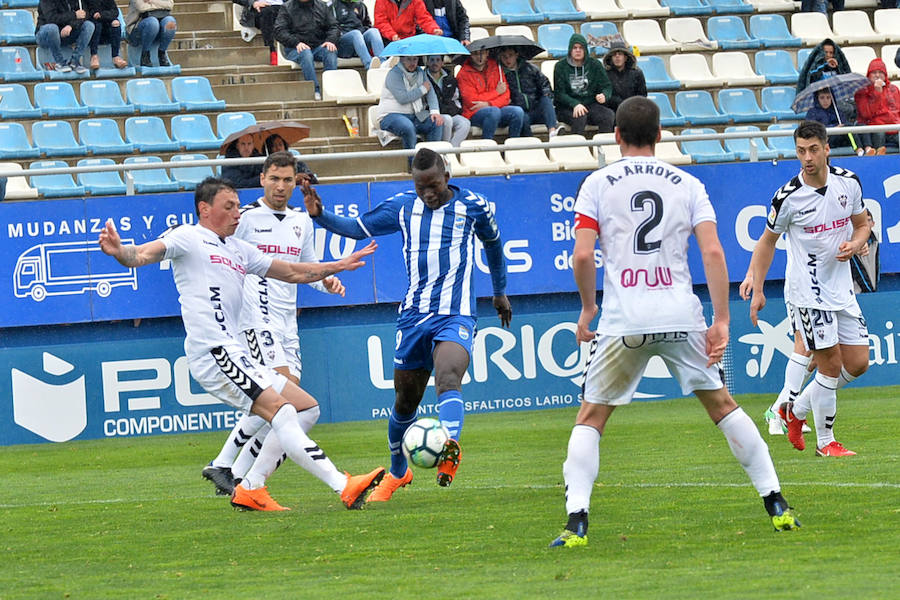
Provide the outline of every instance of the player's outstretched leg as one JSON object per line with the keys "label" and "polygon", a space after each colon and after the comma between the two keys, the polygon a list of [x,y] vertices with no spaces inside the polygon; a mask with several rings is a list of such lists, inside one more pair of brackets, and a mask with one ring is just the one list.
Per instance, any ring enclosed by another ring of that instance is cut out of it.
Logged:
{"label": "player's outstretched leg", "polygon": [[269,494],[266,486],[253,489],[248,489],[243,482],[235,486],[231,501],[232,506],[239,510],[256,511],[287,511],[292,510],[288,507],[280,506]]}
{"label": "player's outstretched leg", "polygon": [[391,459],[390,472],[381,480],[366,502],[384,502],[389,500],[394,492],[412,482],[413,475],[401,450],[402,439],[405,432],[416,420],[416,412],[407,414],[399,413],[396,404],[388,420],[388,442]]}
{"label": "player's outstretched leg", "polygon": [[449,486],[455,476],[458,469],[461,457],[461,448],[459,441],[464,419],[464,406],[460,391],[452,389],[443,392],[438,396],[439,419],[441,423],[448,431],[451,439],[447,441],[437,467],[438,472],[436,478],[438,484],[443,487]]}
{"label": "player's outstretched leg", "polygon": [[[566,461],[563,466],[563,472],[566,485],[566,507],[568,518],[566,525],[562,533],[550,543],[550,547],[577,547],[587,545],[588,515],[591,491],[599,470],[599,443],[601,436],[600,431],[591,425],[577,424],[573,428],[568,444]],[[603,407],[611,411],[612,407]]]}
{"label": "player's outstretched leg", "polygon": [[213,483],[216,488],[216,494],[229,496],[234,492],[235,478],[231,468],[240,451],[253,436],[266,424],[265,420],[256,415],[245,414],[237,423],[230,433],[218,456],[202,470],[202,476]]}
{"label": "player's outstretched leg", "polygon": [[391,472],[387,473],[381,481],[368,497],[366,502],[385,502],[389,500],[395,491],[412,483],[413,475],[411,468],[407,467],[405,474],[399,478],[395,477]]}

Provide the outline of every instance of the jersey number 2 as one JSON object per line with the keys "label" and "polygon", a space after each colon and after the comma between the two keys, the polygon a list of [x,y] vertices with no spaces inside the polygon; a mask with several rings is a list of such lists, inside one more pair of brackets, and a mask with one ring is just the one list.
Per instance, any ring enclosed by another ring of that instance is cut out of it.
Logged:
{"label": "jersey number 2", "polygon": [[654,228],[661,223],[663,212],[663,206],[661,197],[653,191],[642,191],[635,194],[631,200],[631,207],[633,212],[643,212],[649,209],[650,215],[635,229],[634,244],[634,253],[639,254],[648,254],[660,251],[661,240],[653,241],[647,241],[647,237]]}

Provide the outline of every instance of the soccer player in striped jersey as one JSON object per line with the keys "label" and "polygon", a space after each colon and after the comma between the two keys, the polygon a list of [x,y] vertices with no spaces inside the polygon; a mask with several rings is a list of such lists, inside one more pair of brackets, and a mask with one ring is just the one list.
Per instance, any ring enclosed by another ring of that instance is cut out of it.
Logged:
{"label": "soccer player in striped jersey", "polygon": [[[232,236],[240,220],[238,196],[231,184],[221,179],[207,178],[195,189],[195,207],[199,223],[172,228],[159,239],[137,246],[123,244],[110,220],[98,238],[101,250],[128,267],[138,267],[170,260],[186,332],[185,351],[190,373],[206,391],[235,409],[256,414],[265,419],[288,456],[339,494],[346,508],[361,509],[367,493],[383,478],[384,469],[380,467],[365,475],[353,476],[340,472],[317,444],[306,435],[297,414],[314,407],[314,400],[283,375],[254,361],[240,342],[239,322],[244,280],[247,273],[296,284],[316,281],[345,270],[355,270],[365,263],[361,260],[375,251],[375,243],[339,261],[315,264],[283,261],[263,253],[254,246]],[[268,503],[264,502],[255,509],[268,510]]]}
{"label": "soccer player in striped jersey", "polygon": [[403,252],[409,284],[407,292],[399,308],[393,379],[396,396],[388,427],[388,438],[391,461],[391,470],[369,497],[368,501],[387,501],[397,489],[411,483],[413,476],[400,447],[404,432],[414,421],[432,369],[434,373],[440,420],[451,434],[438,465],[437,483],[448,487],[455,476],[461,455],[459,440],[464,414],[460,383],[469,363],[476,322],[476,304],[472,274],[476,252],[475,237],[483,244],[493,286],[493,303],[503,326],[508,327],[513,314],[506,293],[506,269],[500,234],[489,203],[480,194],[448,184],[450,176],[443,158],[430,149],[420,149],[413,158],[412,171],[415,190],[397,194],[356,219],[340,217],[324,210],[317,193],[307,182],[302,185],[308,213],[319,225],[336,234],[356,239],[402,232],[404,245]]}
{"label": "soccer player in striped jersey", "polygon": [[[787,530],[799,525],[783,496],[767,446],[749,416],[737,405],[724,384],[720,363],[728,341],[729,309],[728,298],[729,282],[725,258],[717,233],[715,213],[702,183],[690,174],[655,158],[655,146],[660,138],[659,110],[652,100],[632,96],[617,108],[615,136],[624,158],[589,175],[579,189],[575,204],[574,276],[582,304],[576,332],[577,341],[591,343],[582,392],[583,401],[570,437],[563,469],[568,520],[563,533],[551,542],[551,547],[586,546],[590,498],[599,468],[599,442],[614,407],[630,403],[650,358],[660,356],[681,385],[682,393],[694,393],[719,429],[758,492],[776,530]],[[702,258],[714,314],[712,325],[707,326],[699,299],[694,293],[687,258],[689,237],[694,236]],[[602,310],[595,332],[589,329],[598,312],[595,251],[598,241],[602,252],[604,275]]]}

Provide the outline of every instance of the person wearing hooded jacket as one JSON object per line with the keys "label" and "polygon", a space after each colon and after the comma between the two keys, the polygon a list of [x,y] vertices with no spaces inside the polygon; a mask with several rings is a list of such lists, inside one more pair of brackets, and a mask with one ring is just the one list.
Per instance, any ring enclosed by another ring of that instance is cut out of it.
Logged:
{"label": "person wearing hooded jacket", "polygon": [[495,60],[489,57],[487,49],[473,51],[465,61],[457,76],[457,82],[462,100],[463,116],[469,119],[472,125],[482,128],[482,139],[493,139],[497,127],[508,126],[508,137],[520,137],[525,117],[523,109],[510,103],[510,91],[500,66]]}
{"label": "person wearing hooded jacket", "polygon": [[[811,120],[820,122],[828,128],[845,125],[849,122],[843,113],[838,114],[839,109],[835,105],[832,93],[830,88],[824,88],[817,91],[813,103],[813,107],[809,109],[806,115],[806,120]],[[833,148],[838,147],[845,147],[850,145],[850,141],[847,135],[832,135],[828,137],[828,145]]]}
{"label": "person wearing hooded jacket", "polygon": [[612,92],[606,105],[615,111],[624,100],[633,96],[647,96],[647,90],[645,78],[641,69],[636,66],[637,62],[631,51],[622,42],[614,42],[611,46],[608,53],[602,58],[612,87]]}
{"label": "person wearing hooded jacket", "polygon": [[[884,125],[900,123],[900,88],[888,82],[886,66],[882,59],[876,58],[870,62],[867,72],[867,76],[871,83],[866,87],[857,90],[854,96],[857,109],[857,122],[861,125]],[[885,154],[887,144],[897,148],[898,142],[897,130],[889,132],[869,133],[860,134],[860,143],[863,147],[866,155],[879,154]]]}
{"label": "person wearing hooded jacket", "polygon": [[537,67],[520,56],[516,47],[504,47],[499,54],[499,60],[502,66],[509,86],[511,104],[521,107],[526,115],[522,128],[522,134],[527,137],[531,135],[531,123],[544,123],[548,129],[549,137],[555,137],[558,133],[558,124],[553,103],[553,92],[549,80]]}
{"label": "person wearing hooded jacket", "polygon": [[587,124],[597,125],[601,133],[613,132],[615,112],[606,105],[612,93],[612,85],[601,62],[589,56],[587,42],[584,36],[577,33],[572,35],[569,41],[567,57],[557,62],[554,68],[554,92],[558,119],[570,126],[573,134],[583,135]]}
{"label": "person wearing hooded jacket", "polygon": [[826,38],[811,51],[800,71],[796,88],[797,95],[811,83],[835,75],[853,72],[842,50],[832,39]]}

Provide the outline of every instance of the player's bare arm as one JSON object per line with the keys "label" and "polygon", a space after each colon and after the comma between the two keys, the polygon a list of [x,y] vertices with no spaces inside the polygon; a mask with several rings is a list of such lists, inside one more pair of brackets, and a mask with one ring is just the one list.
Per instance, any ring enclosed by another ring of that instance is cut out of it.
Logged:
{"label": "player's bare arm", "polygon": [[366,264],[362,259],[374,253],[377,248],[377,242],[373,241],[363,248],[338,261],[318,263],[292,263],[275,259],[267,272],[265,276],[291,283],[308,283],[321,280],[336,273],[355,270]]}
{"label": "player's bare arm", "polygon": [[724,251],[718,237],[716,223],[712,221],[704,221],[694,226],[694,233],[702,258],[707,281],[707,285],[714,312],[712,324],[707,331],[706,340],[706,352],[709,359],[706,366],[710,366],[722,360],[729,337],[728,328],[730,320],[728,297],[729,281]]}
{"label": "player's bare arm", "polygon": [[507,296],[503,295],[493,297],[493,305],[501,321],[501,325],[508,329],[512,318],[512,311],[510,302]]}
{"label": "player's bare arm", "polygon": [[594,260],[594,249],[596,244],[597,234],[595,230],[587,228],[576,229],[576,237],[573,252],[573,268],[574,276],[581,300],[582,308],[577,324],[576,335],[577,342],[591,342],[596,334],[590,327],[599,310],[596,303],[596,266]]}
{"label": "player's bare arm", "polygon": [[852,256],[861,252],[863,248],[867,248],[867,242],[871,231],[871,227],[868,222],[868,218],[865,212],[850,216],[853,227],[853,233],[850,240],[841,243],[838,249],[837,260],[843,262],[849,260]]}
{"label": "player's bare arm", "polygon": [[113,257],[122,265],[131,268],[157,263],[163,260],[165,253],[165,246],[159,239],[138,246],[132,245],[122,245],[120,237],[111,220],[108,220],[99,236],[99,245],[104,253]]}
{"label": "player's bare arm", "polygon": [[763,290],[763,285],[774,256],[776,245],[779,235],[766,228],[757,242],[754,249],[748,269],[748,275],[751,284],[746,288],[742,282],[740,292],[743,299],[751,298],[750,317],[752,324],[756,327],[758,313],[766,305],[766,299]]}

